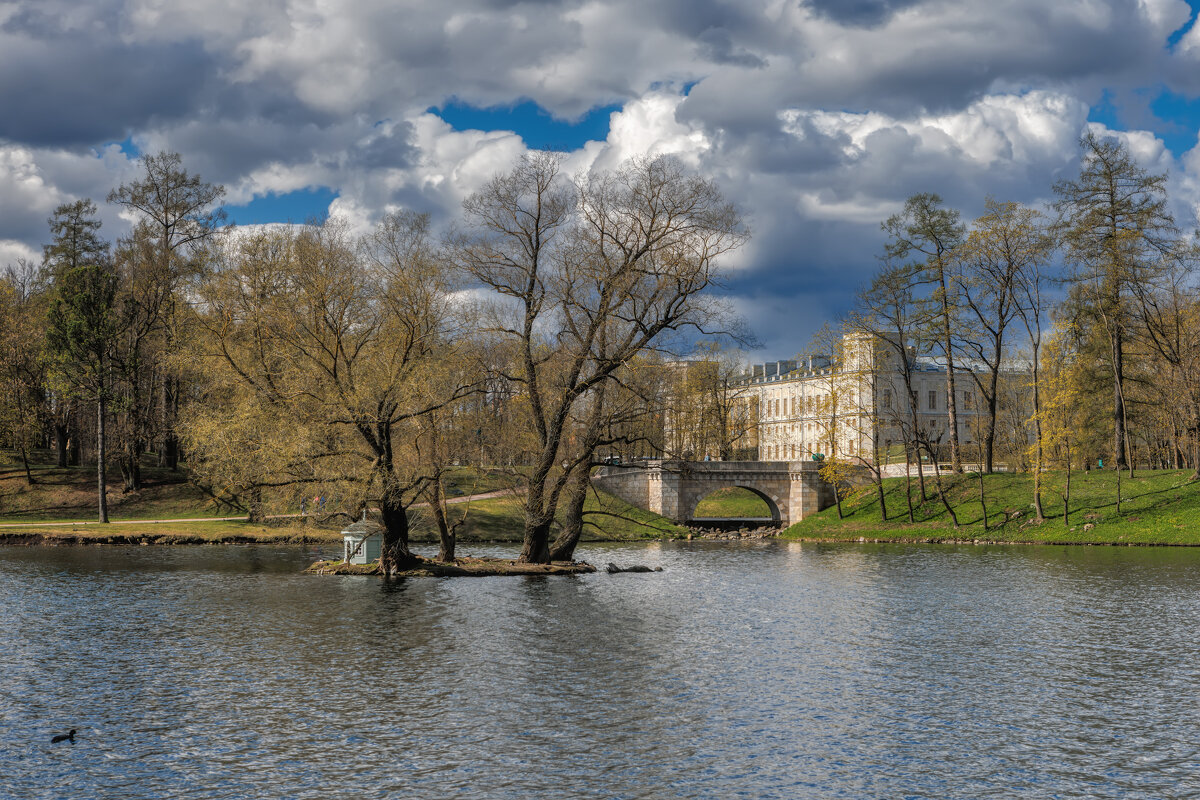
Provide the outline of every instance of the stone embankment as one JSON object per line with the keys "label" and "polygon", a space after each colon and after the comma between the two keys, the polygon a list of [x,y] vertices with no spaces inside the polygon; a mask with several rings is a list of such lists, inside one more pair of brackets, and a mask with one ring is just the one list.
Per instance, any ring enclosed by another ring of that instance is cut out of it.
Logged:
{"label": "stone embankment", "polygon": [[692,528],[686,540],[725,540],[764,539],[775,538],[781,533],[781,529],[774,527],[757,527],[755,528],[741,528],[733,530],[725,530],[713,528]]}

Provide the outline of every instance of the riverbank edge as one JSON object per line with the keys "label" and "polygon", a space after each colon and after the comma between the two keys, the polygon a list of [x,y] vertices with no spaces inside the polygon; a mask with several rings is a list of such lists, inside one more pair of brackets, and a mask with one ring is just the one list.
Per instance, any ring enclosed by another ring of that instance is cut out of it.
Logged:
{"label": "riverbank edge", "polygon": [[[91,533],[89,528],[46,528],[32,524],[27,527],[0,530],[0,546],[14,546],[171,545],[229,544],[233,545],[260,544],[341,544],[344,539],[340,531],[309,528],[263,528],[252,532],[207,534],[182,531],[114,533],[104,532]],[[683,539],[677,534],[665,535],[633,539],[584,536],[582,542],[650,542]],[[459,545],[506,544],[520,544],[522,539],[518,537],[473,538],[459,538]],[[421,545],[437,545],[438,539],[430,537],[411,537],[409,543]]]}
{"label": "riverbank edge", "polygon": [[226,533],[210,534],[173,531],[167,532],[96,533],[78,531],[38,530],[35,524],[26,529],[18,528],[0,532],[0,546],[69,546],[138,545],[145,546],[281,544],[340,544],[343,538],[339,532],[308,529],[267,529],[245,533]]}
{"label": "riverbank edge", "polygon": [[[38,530],[35,524],[28,529],[0,530],[0,546],[141,546],[290,544],[299,545],[333,545],[342,543],[342,534],[337,531],[306,528],[264,528],[253,532],[230,534],[208,534],[183,532],[105,533],[59,530]],[[881,536],[852,532],[846,535],[798,534],[783,530],[772,534],[758,533],[729,533],[714,536],[698,533],[693,537],[684,537],[674,534],[632,539],[586,537],[588,543],[625,542],[741,541],[776,539],[783,541],[818,543],[872,543],[966,545],[1149,547],[1200,547],[1200,532],[1194,541],[1131,541],[1108,537],[1025,539],[1002,539],[962,536],[927,534],[912,532]],[[521,539],[509,538],[460,540],[459,545],[486,544],[517,544]],[[413,539],[413,544],[436,544],[436,540]]]}
{"label": "riverbank edge", "polygon": [[961,545],[1030,546],[1079,546],[1102,547],[1178,547],[1183,548],[1200,547],[1200,538],[1193,542],[1171,542],[1082,539],[1061,540],[1057,539],[1021,540],[1009,539],[992,539],[928,536],[896,536],[892,537],[789,535],[784,532],[777,537],[780,541],[803,543],[831,543],[916,544]]}
{"label": "riverbank edge", "polygon": [[[468,557],[456,558],[453,563],[445,563],[417,556],[419,567],[399,572],[393,577],[478,577],[511,576],[572,575],[593,573],[597,571],[594,566],[585,562],[552,562],[548,564],[531,564],[496,558]],[[363,565],[351,564],[336,559],[317,561],[303,571],[308,574],[325,575],[382,575],[377,562]]]}

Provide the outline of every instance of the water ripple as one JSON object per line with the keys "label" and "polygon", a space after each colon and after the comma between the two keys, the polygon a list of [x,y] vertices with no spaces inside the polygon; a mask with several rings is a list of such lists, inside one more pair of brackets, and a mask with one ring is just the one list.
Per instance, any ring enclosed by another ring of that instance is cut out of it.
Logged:
{"label": "water ripple", "polygon": [[[679,543],[592,547],[580,554],[592,561],[662,565],[664,573],[545,578],[387,581],[298,575],[314,551],[290,547],[0,549],[0,797],[195,798],[461,797],[698,798],[1200,797],[1200,552],[1185,550]],[[81,730],[75,746],[49,746],[49,736],[71,726]]]}

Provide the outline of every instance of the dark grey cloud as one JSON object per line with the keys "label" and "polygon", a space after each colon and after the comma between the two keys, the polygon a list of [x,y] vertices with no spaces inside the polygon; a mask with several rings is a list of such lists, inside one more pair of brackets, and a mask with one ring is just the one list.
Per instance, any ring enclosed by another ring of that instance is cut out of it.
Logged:
{"label": "dark grey cloud", "polygon": [[724,28],[709,28],[701,33],[697,38],[698,51],[703,59],[715,63],[754,68],[761,68],[767,64],[763,59],[746,50],[735,47],[731,34]]}
{"label": "dark grey cloud", "polygon": [[808,0],[807,5],[820,15],[843,25],[874,27],[886,21],[899,10],[917,5],[923,0]]}
{"label": "dark grey cloud", "polygon": [[123,139],[130,132],[193,115],[207,83],[217,66],[197,41],[171,46],[148,44],[130,47],[111,40],[94,40],[79,34],[42,42],[10,43],[0,54],[0,138],[45,145],[73,146]]}

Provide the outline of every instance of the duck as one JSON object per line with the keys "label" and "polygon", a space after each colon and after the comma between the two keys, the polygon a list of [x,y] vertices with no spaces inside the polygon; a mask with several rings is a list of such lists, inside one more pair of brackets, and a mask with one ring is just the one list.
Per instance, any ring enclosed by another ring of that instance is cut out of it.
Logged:
{"label": "duck", "polygon": [[51,741],[53,743],[58,743],[64,741],[69,741],[74,744],[75,739],[76,729],[72,729],[66,734],[60,734],[53,737]]}

